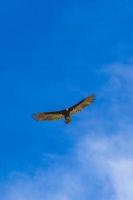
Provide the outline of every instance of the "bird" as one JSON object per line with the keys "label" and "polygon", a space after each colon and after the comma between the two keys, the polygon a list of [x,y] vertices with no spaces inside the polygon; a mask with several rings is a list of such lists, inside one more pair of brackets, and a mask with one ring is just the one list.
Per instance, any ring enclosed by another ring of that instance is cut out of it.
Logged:
{"label": "bird", "polygon": [[84,108],[89,105],[94,101],[96,96],[93,94],[91,95],[90,95],[85,98],[79,102],[70,107],[67,108],[62,110],[49,112],[42,112],[34,113],[32,116],[34,120],[39,121],[49,120],[50,121],[58,120],[63,118],[65,119],[65,123],[68,124],[71,122],[71,115],[75,114],[75,113],[79,112]]}

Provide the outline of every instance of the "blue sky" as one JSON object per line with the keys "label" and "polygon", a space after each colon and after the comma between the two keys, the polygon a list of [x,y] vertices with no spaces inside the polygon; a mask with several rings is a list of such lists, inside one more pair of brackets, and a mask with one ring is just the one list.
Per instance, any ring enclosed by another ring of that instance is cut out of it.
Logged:
{"label": "blue sky", "polygon": [[[1,112],[0,119],[0,183],[1,187],[0,192],[0,196],[2,200],[36,199],[41,200],[45,198],[47,200],[79,200],[98,199],[103,200],[107,199],[112,200],[132,200],[133,196],[132,190],[133,184],[131,179],[133,163],[132,150],[133,138],[131,134],[132,126],[132,117],[133,111],[132,107],[133,49],[133,29],[132,25],[133,13],[133,3],[127,0],[97,1],[62,1],[58,0],[42,1],[11,1],[7,0],[0,3],[0,50],[1,59],[0,60],[0,108]],[[63,121],[38,123],[32,120],[32,113],[42,111],[58,110],[70,105],[95,92],[97,97],[95,103],[79,114],[73,116],[71,125],[66,126]],[[125,186],[120,184],[124,178]],[[122,178],[118,172],[124,174]]]}

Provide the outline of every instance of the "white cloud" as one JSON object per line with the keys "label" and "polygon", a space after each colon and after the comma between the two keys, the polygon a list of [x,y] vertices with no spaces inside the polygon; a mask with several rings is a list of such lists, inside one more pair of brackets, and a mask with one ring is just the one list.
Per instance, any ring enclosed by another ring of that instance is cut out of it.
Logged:
{"label": "white cloud", "polygon": [[125,199],[129,200],[133,199],[133,159],[122,159],[122,158],[118,160],[113,160],[109,162],[110,170],[110,174],[114,188],[116,192],[116,199],[119,200],[125,200]]}
{"label": "white cloud", "polygon": [[[100,139],[95,137],[91,138],[88,136],[83,140],[78,149],[79,151],[79,157],[80,161],[82,164],[84,172],[88,174],[88,176],[95,176],[96,174],[95,180],[99,181],[100,182],[102,187],[107,186],[106,190],[107,190],[112,193],[113,197],[111,196],[107,199],[122,200],[132,200],[133,198],[133,158],[132,154],[133,150],[132,151],[133,140],[129,142],[130,138],[129,136],[125,138],[122,134],[122,136],[104,137]],[[91,169],[89,169],[89,166],[91,166]],[[109,191],[108,187],[110,187]],[[124,140],[129,139],[126,141]],[[94,186],[95,188],[95,183]],[[105,188],[100,188],[103,189]]]}
{"label": "white cloud", "polygon": [[[73,136],[77,137],[74,148],[65,163],[57,157],[58,161],[58,165],[53,166],[47,171],[43,170],[37,170],[33,176],[22,174],[13,174],[6,182],[1,184],[2,192],[0,195],[0,200],[77,200],[87,200],[91,199],[100,200],[133,200],[133,194],[133,136],[132,132],[133,128],[131,116],[133,115],[132,108],[133,96],[132,92],[133,74],[133,67],[125,65],[114,65],[103,71],[105,72],[109,78],[105,87],[101,89],[99,97],[100,100],[105,102],[100,105],[96,103],[96,109],[90,113],[85,115],[91,116],[91,120],[84,122],[81,118],[81,123],[77,124],[78,129],[74,127],[68,131],[74,132]],[[57,159],[55,155],[53,159]]]}

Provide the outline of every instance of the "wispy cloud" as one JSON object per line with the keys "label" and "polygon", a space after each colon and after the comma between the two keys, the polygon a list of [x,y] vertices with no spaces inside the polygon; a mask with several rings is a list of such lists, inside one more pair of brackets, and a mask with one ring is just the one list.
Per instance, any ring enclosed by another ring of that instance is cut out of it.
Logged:
{"label": "wispy cloud", "polygon": [[1,190],[0,199],[5,200],[82,200],[80,199],[89,200],[87,199],[103,200],[107,199],[112,200],[133,200],[133,149],[133,136],[132,132],[133,128],[131,117],[133,113],[132,107],[133,97],[132,91],[133,75],[133,67],[128,65],[115,64],[101,71],[101,74],[105,74],[107,78],[107,83],[100,91],[97,98],[101,103],[100,104],[96,103],[95,106],[94,111],[89,113],[90,114],[85,113],[91,120],[82,119],[77,126],[78,128],[73,127],[68,130],[74,133],[73,136],[75,137],[77,133],[77,139],[75,139],[75,144],[71,153],[66,159],[59,159],[58,156],[46,155],[44,156],[56,159],[58,158],[58,163],[51,165],[48,170],[43,169],[37,170],[34,175],[23,174],[19,173],[11,175],[9,179],[4,182],[6,183],[1,183]]}

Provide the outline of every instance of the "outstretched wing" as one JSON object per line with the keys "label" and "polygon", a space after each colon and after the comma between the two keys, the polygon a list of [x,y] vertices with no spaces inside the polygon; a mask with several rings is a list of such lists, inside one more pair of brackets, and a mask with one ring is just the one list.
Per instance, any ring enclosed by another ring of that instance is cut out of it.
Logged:
{"label": "outstretched wing", "polygon": [[37,120],[38,121],[49,120],[53,121],[51,120],[56,120],[60,119],[64,117],[63,112],[64,111],[57,111],[53,112],[42,112],[33,114],[33,119]]}
{"label": "outstretched wing", "polygon": [[80,111],[85,107],[89,105],[94,101],[95,97],[95,95],[90,95],[92,96],[89,96],[86,98],[80,101],[80,102],[69,108],[70,114],[73,114]]}

